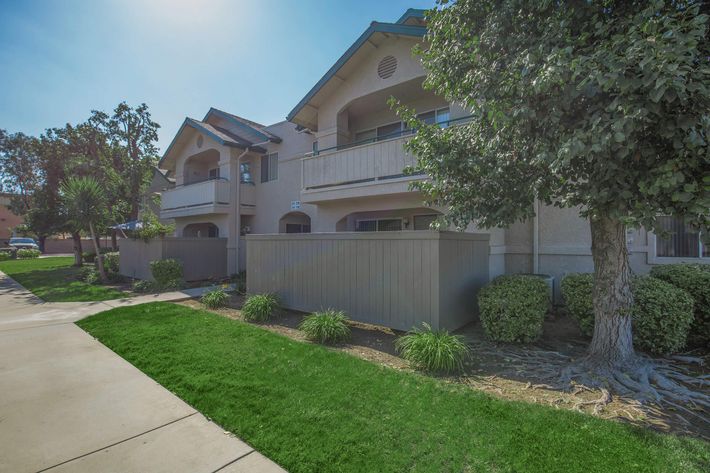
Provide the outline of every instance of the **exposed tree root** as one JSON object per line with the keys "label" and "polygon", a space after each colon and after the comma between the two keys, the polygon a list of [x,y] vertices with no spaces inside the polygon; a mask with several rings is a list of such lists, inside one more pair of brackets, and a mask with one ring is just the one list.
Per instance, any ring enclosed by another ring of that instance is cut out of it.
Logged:
{"label": "exposed tree root", "polygon": [[[684,364],[695,364],[701,366],[705,363],[701,357],[679,356],[657,359],[652,359],[644,355],[638,355],[621,368],[608,366],[584,357],[576,359],[555,351],[539,350],[519,347],[511,348],[482,343],[475,349],[484,355],[502,357],[509,367],[507,375],[546,380],[548,384],[527,384],[528,389],[544,388],[562,390],[576,394],[586,391],[601,391],[600,399],[577,402],[572,408],[579,410],[592,405],[592,414],[599,414],[615,395],[621,397],[637,406],[641,416],[664,417],[677,416],[682,424],[688,425],[690,419],[710,427],[710,376],[693,374]],[[633,420],[635,416],[629,415],[629,419]]]}

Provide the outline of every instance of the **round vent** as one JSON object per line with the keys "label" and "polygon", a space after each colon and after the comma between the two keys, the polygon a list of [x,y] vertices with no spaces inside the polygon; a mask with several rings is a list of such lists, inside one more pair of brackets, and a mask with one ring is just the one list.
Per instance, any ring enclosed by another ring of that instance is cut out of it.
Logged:
{"label": "round vent", "polygon": [[386,79],[392,76],[396,70],[397,66],[397,59],[392,56],[385,56],[380,62],[378,66],[378,74],[381,79]]}

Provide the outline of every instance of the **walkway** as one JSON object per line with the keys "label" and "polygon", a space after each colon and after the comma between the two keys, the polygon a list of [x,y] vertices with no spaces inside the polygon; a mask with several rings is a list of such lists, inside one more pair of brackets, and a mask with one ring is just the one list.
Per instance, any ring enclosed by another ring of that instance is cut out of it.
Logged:
{"label": "walkway", "polygon": [[0,471],[17,472],[167,472],[276,473],[285,471],[240,440],[229,434],[72,323],[89,315],[115,307],[154,301],[180,300],[193,296],[195,291],[170,293],[102,302],[44,303],[0,271]]}

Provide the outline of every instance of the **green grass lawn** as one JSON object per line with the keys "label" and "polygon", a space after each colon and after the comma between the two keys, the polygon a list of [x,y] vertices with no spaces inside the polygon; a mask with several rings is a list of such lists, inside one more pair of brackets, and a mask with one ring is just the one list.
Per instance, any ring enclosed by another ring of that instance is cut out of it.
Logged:
{"label": "green grass lawn", "polygon": [[573,412],[496,399],[482,393],[412,373],[400,372],[316,345],[295,341],[252,325],[170,303],[154,303],[106,311],[78,322],[86,331],[220,425],[229,430],[293,473],[306,472],[565,472],[702,472],[710,466],[710,446],[702,441],[659,434]]}
{"label": "green grass lawn", "polygon": [[80,269],[72,266],[74,257],[52,257],[50,258],[24,259],[11,260],[0,262],[0,270],[7,274],[19,283],[39,297],[49,302],[90,301],[96,301],[114,299],[123,297],[127,294],[115,289],[98,285],[91,285],[77,279]]}

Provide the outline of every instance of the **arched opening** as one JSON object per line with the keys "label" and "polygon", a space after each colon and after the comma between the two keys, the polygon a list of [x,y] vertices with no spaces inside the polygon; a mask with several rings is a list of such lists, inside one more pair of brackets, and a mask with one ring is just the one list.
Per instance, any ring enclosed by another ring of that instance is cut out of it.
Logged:
{"label": "arched opening", "polygon": [[362,211],[350,213],[339,220],[336,224],[336,231],[364,232],[383,231],[395,231],[414,230],[419,231],[432,230],[431,226],[442,214],[438,211],[428,208],[415,208],[380,211]]}
{"label": "arched opening", "polygon": [[215,224],[208,222],[204,223],[194,223],[186,225],[183,230],[183,237],[198,238],[219,238],[219,228]]}
{"label": "arched opening", "polygon": [[281,217],[279,221],[279,233],[311,233],[311,220],[309,216],[302,212],[290,212]]}
{"label": "arched opening", "polygon": [[204,181],[211,179],[215,179],[220,177],[219,164],[219,152],[214,149],[209,149],[200,153],[193,155],[186,159],[183,169],[183,178],[185,184],[191,184]]}

